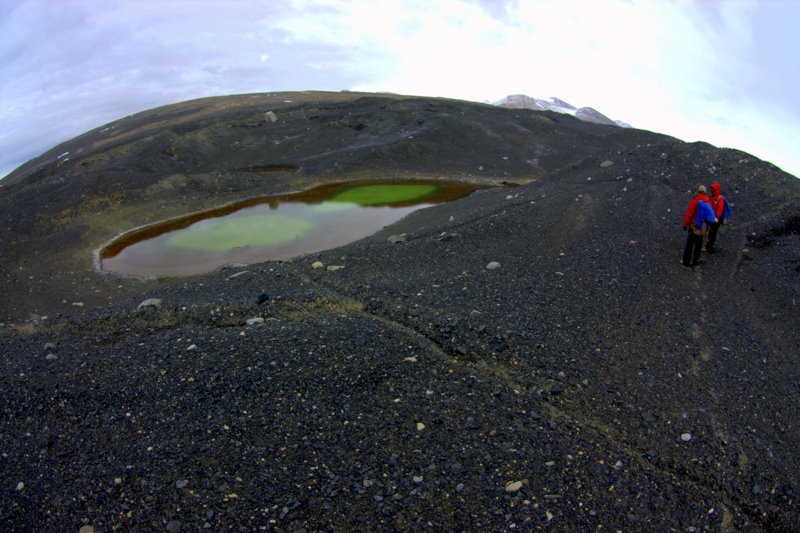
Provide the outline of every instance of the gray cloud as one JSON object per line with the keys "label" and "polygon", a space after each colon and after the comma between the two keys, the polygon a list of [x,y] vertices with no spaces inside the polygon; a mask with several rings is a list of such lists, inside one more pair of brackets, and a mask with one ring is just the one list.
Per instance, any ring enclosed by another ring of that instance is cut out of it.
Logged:
{"label": "gray cloud", "polygon": [[[270,3],[188,2],[114,2],[102,4],[70,0],[57,2],[25,2],[1,12],[2,55],[0,120],[4,126],[0,139],[0,176],[55,145],[85,131],[134,112],[190,98],[248,92],[307,89],[342,89],[369,82],[373,72],[380,72],[382,61],[368,50],[354,50],[350,45],[332,46],[328,43],[296,41],[289,32],[273,26],[280,18],[281,9],[272,9]],[[360,52],[364,58],[354,62],[352,58]]]}
{"label": "gray cloud", "polygon": [[559,96],[578,106],[589,105],[625,122],[684,138],[743,148],[799,173],[800,163],[795,147],[800,127],[800,106],[792,93],[800,77],[800,67],[791,56],[800,4],[773,2],[697,2],[623,1],[529,2],[482,0],[403,1],[385,0],[296,0],[289,2],[230,0],[58,0],[22,0],[0,6],[0,176],[64,140],[134,112],[196,97],[264,91],[362,89],[485,100],[521,91],[536,96]]}

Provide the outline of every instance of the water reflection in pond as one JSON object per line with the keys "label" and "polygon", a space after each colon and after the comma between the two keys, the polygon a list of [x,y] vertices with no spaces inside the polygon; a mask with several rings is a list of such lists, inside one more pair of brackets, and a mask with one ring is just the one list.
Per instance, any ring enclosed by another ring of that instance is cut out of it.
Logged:
{"label": "water reflection in pond", "polygon": [[382,182],[333,184],[292,195],[276,196],[245,201],[216,210],[196,214],[133,231],[112,242],[100,252],[101,269],[124,274],[141,275],[184,275],[208,272],[228,263],[254,263],[263,261],[284,259],[337,247],[370,235],[420,208],[465,196],[481,186],[457,182],[435,181],[416,181],[412,182]]}

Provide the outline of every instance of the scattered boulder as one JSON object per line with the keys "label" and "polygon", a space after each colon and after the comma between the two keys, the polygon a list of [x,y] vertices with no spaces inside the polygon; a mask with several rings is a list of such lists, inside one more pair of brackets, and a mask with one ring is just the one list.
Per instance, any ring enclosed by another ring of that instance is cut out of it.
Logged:
{"label": "scattered boulder", "polygon": [[505,487],[505,491],[508,492],[512,493],[517,492],[522,489],[523,485],[523,481],[512,481],[514,482],[509,482]]}
{"label": "scattered boulder", "polygon": [[451,240],[459,237],[461,236],[457,233],[453,233],[443,232],[435,239],[438,241],[442,242]]}
{"label": "scattered boulder", "polygon": [[149,308],[160,308],[162,300],[157,298],[152,298],[142,301],[137,307],[137,311],[142,309]]}

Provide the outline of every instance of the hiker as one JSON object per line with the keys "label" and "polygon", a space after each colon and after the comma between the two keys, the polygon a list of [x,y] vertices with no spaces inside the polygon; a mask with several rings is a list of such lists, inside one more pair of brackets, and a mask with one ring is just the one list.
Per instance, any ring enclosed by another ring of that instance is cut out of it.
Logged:
{"label": "hiker", "polygon": [[703,243],[703,238],[708,234],[708,226],[718,221],[712,208],[704,185],[700,185],[695,196],[690,203],[685,216],[683,224],[683,228],[688,231],[688,235],[686,245],[684,250],[682,264],[687,267],[696,267],[699,263],[699,259]]}
{"label": "hiker", "polygon": [[729,204],[725,198],[721,195],[719,183],[715,183],[710,185],[712,193],[710,203],[715,212],[715,215],[718,220],[709,226],[707,243],[704,249],[707,253],[713,254],[715,251],[715,243],[720,226],[727,223],[727,219],[731,213],[731,209]]}

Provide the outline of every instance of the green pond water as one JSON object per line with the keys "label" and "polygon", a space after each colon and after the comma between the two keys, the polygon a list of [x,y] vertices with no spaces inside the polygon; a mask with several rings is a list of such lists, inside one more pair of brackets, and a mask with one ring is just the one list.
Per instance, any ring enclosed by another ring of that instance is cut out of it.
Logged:
{"label": "green pond water", "polygon": [[107,245],[100,253],[100,262],[102,270],[133,275],[184,275],[208,272],[229,263],[249,264],[269,260],[280,260],[337,247],[370,235],[418,209],[464,196],[479,187],[462,182],[430,182],[347,184],[333,184],[294,195],[269,197],[165,222],[130,232]]}

